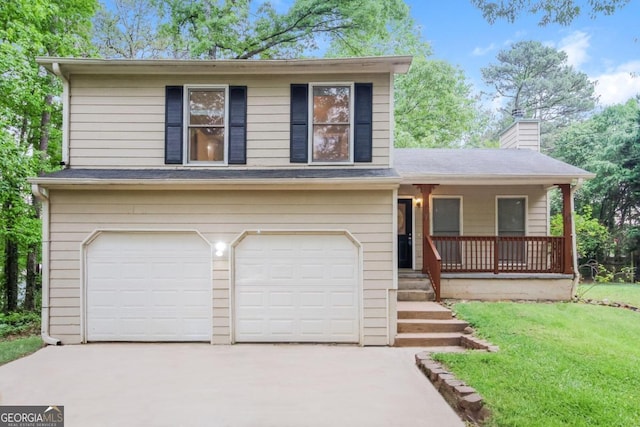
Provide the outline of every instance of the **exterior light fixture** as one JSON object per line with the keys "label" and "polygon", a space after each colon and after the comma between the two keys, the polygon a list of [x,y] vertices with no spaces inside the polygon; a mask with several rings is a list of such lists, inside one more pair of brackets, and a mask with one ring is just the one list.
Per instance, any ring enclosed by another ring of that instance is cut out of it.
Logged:
{"label": "exterior light fixture", "polygon": [[423,207],[422,206],[423,200],[422,198],[419,198],[415,199],[415,206],[419,208]]}
{"label": "exterior light fixture", "polygon": [[217,242],[215,245],[215,251],[216,249],[215,255],[219,257],[221,257],[223,254],[227,246],[224,242]]}

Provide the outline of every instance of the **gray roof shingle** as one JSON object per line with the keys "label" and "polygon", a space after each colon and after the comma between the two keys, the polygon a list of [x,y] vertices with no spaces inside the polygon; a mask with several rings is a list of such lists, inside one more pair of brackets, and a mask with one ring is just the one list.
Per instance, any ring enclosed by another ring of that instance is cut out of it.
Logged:
{"label": "gray roof shingle", "polygon": [[436,149],[402,148],[394,150],[394,158],[395,168],[403,178],[420,175],[450,177],[454,176],[471,178],[476,177],[528,177],[532,178],[553,176],[579,178],[592,178],[593,174],[581,169],[535,151],[526,149]]}

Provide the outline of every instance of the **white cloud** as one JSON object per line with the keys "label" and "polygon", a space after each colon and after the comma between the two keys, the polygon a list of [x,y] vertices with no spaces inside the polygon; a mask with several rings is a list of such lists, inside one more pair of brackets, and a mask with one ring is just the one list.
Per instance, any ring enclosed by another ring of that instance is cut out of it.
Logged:
{"label": "white cloud", "polygon": [[600,96],[600,104],[605,105],[612,105],[626,102],[628,99],[640,94],[640,61],[631,61],[617,67],[609,72],[591,78],[596,82],[595,92]]}
{"label": "white cloud", "polygon": [[568,63],[578,69],[583,63],[587,62],[590,58],[587,51],[590,46],[590,35],[582,31],[575,31],[561,40],[558,46],[558,49],[564,51],[568,57]]}
{"label": "white cloud", "polygon": [[492,51],[496,49],[496,44],[492,42],[489,46],[483,47],[477,47],[472,51],[472,55],[475,56],[483,56]]}

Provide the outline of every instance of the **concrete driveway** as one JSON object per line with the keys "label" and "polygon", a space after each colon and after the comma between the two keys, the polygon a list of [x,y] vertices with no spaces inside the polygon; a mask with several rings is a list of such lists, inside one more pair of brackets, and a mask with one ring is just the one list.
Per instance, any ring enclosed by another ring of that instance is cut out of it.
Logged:
{"label": "concrete driveway", "polygon": [[464,426],[462,422],[412,362],[416,349],[310,345],[251,345],[213,346],[206,344],[130,344],[126,343],[47,347],[32,355],[0,367],[0,404],[65,405],[66,427],[81,426],[290,426]]}

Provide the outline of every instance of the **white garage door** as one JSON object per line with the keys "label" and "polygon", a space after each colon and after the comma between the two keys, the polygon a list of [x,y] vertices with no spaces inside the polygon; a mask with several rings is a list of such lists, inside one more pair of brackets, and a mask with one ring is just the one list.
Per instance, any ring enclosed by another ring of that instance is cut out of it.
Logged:
{"label": "white garage door", "polygon": [[235,337],[237,342],[359,342],[358,250],[352,241],[343,234],[328,235],[298,234],[258,234],[246,236],[238,245],[235,251]]}
{"label": "white garage door", "polygon": [[211,336],[212,301],[211,296],[211,246],[195,233],[160,233],[104,232],[89,244],[86,254],[86,321],[87,341],[209,341]]}

